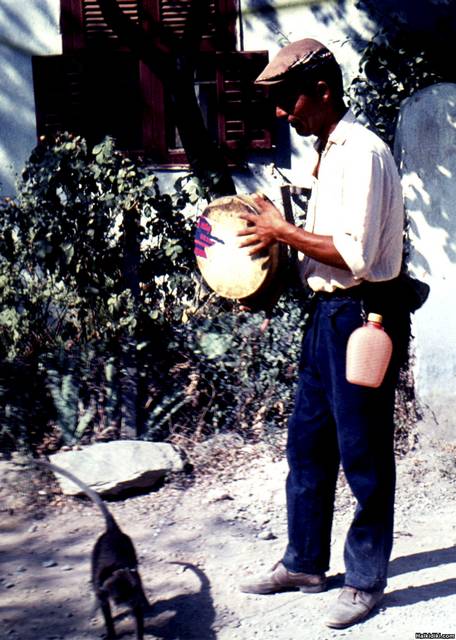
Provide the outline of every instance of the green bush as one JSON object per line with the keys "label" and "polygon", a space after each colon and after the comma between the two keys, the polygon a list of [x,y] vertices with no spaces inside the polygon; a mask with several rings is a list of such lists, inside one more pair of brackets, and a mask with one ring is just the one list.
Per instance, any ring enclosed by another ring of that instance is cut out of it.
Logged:
{"label": "green bush", "polygon": [[109,137],[91,150],[81,137],[63,134],[53,141],[42,140],[30,157],[19,184],[18,198],[1,202],[0,231],[0,421],[0,445],[4,448],[45,446],[50,434],[57,434],[57,443],[137,435],[144,438],[171,438],[195,441],[224,430],[235,429],[247,437],[259,436],[269,428],[285,422],[293,386],[300,337],[298,308],[285,296],[278,306],[279,319],[264,335],[259,330],[259,317],[234,311],[233,305],[206,291],[198,276],[193,255],[193,235],[198,207],[204,206],[203,193],[192,176],[180,177],[171,194],[161,193],[157,178],[147,167],[120,154]]}
{"label": "green bush", "polygon": [[[170,348],[175,356],[175,365],[170,369],[169,390],[157,403],[146,424],[146,437],[157,437],[173,430],[195,440],[228,430],[233,430],[247,438],[266,438],[278,427],[284,427],[291,406],[301,338],[301,322],[299,306],[292,301],[290,295],[278,304],[277,316],[264,334],[260,329],[261,321],[255,315],[224,310],[219,304],[214,304],[203,314],[197,314],[185,325],[176,326]],[[172,425],[171,415],[178,412],[178,420]]]}

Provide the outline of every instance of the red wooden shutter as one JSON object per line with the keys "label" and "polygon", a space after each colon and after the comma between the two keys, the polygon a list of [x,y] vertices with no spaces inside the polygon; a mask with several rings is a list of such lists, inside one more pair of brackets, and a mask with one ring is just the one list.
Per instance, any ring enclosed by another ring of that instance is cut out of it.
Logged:
{"label": "red wooden shutter", "polygon": [[[124,50],[124,46],[106,23],[97,0],[61,0],[61,28],[64,52],[90,48]],[[116,0],[119,7],[126,15],[136,23],[141,23],[146,19],[152,0]]]}
{"label": "red wooden shutter", "polygon": [[[82,8],[83,28],[87,47],[106,48],[123,48],[119,42],[117,37],[110,27],[106,24],[97,0],[82,0]],[[139,13],[138,0],[118,0],[118,4],[124,14],[136,23],[139,23]]]}
{"label": "red wooden shutter", "polygon": [[[64,51],[90,47],[123,49],[123,45],[107,25],[98,4],[97,0],[61,0],[61,27]],[[135,22],[146,28],[148,19],[159,22],[173,34],[179,38],[183,35],[187,22],[192,0],[116,0],[120,9]],[[236,42],[236,21],[237,15],[236,0],[209,0],[209,23],[202,36],[201,51],[234,50]]]}
{"label": "red wooden shutter", "polygon": [[253,83],[268,62],[268,53],[264,51],[255,52],[239,52],[223,53],[218,55],[217,74],[217,87],[219,103],[219,116],[218,123],[220,144],[232,150],[261,149],[272,149],[272,137],[271,133],[274,121],[274,113],[271,105],[266,98],[263,88]]}
{"label": "red wooden shutter", "polygon": [[[236,21],[237,17],[236,0],[209,0],[209,19],[208,24],[203,33],[200,46],[200,51],[213,51],[234,50],[236,43]],[[185,31],[191,5],[191,0],[156,0],[152,10],[152,17],[158,21],[174,35],[181,39]]]}
{"label": "red wooden shutter", "polygon": [[[121,149],[156,154],[157,159],[165,157],[164,120],[163,110],[159,108],[161,85],[158,80],[147,67],[125,48],[106,23],[96,0],[61,0],[61,25],[64,55],[60,61],[57,56],[34,58],[33,62],[37,126],[38,135],[65,130],[82,134],[91,142],[98,142],[106,135],[112,135]],[[145,20],[153,0],[117,0],[121,9],[135,22]]]}
{"label": "red wooden shutter", "polygon": [[76,133],[82,133],[81,111],[82,95],[82,80],[84,72],[84,63],[75,56],[58,55],[54,56],[36,56],[32,58],[37,126],[38,136],[51,134],[55,134],[60,131],[72,131]]}
{"label": "red wooden shutter", "polygon": [[67,131],[83,135],[91,143],[98,143],[107,135],[114,136],[120,149],[141,150],[143,146],[142,117],[142,103],[140,89],[138,61],[130,54],[119,52],[101,53],[78,51],[71,54],[56,56],[33,57],[33,68],[38,136]]}
{"label": "red wooden shutter", "polygon": [[[160,0],[157,4],[158,13],[157,16],[157,20],[179,38],[183,36],[190,9],[190,4],[189,0]],[[209,10],[211,18],[211,22],[213,22],[214,12],[214,2],[211,0]]]}

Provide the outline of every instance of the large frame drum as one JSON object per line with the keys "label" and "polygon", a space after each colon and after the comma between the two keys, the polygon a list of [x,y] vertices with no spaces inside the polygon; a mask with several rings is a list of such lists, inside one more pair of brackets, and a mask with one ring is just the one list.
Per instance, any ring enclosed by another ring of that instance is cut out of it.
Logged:
{"label": "large frame drum", "polygon": [[253,200],[248,196],[236,196],[219,197],[207,206],[199,220],[195,236],[195,254],[198,267],[207,285],[220,296],[230,299],[236,299],[245,305],[257,308],[269,308],[277,296],[279,267],[284,260],[284,251],[277,242],[267,250],[253,256],[248,255],[249,248],[239,246],[243,239],[236,234],[249,226],[239,215],[246,212],[258,215],[258,211]]}

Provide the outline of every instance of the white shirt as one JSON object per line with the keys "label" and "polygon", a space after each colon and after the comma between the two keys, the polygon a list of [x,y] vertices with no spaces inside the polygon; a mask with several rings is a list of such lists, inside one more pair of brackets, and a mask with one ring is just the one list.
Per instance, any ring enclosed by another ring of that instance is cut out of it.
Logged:
{"label": "white shirt", "polygon": [[392,279],[399,274],[402,259],[404,211],[400,178],[392,155],[386,144],[375,134],[356,121],[352,112],[348,111],[331,133],[321,157],[318,175],[314,180],[305,229],[313,233],[332,236],[335,246],[349,267],[350,271],[325,265],[302,254],[298,255],[301,278],[315,291],[333,291],[337,288],[346,288],[358,285],[364,280],[376,282]]}

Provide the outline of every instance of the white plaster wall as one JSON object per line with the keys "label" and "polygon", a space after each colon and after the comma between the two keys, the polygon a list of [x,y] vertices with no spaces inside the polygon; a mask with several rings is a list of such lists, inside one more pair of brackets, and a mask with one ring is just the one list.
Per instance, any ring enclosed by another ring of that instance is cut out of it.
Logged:
{"label": "white plaster wall", "polygon": [[416,362],[415,371],[416,393],[424,409],[424,425],[432,435],[456,441],[454,402],[456,395],[456,84],[442,83],[422,90],[403,103],[396,136],[396,155],[402,176],[406,208],[410,221],[410,234],[411,242],[410,265],[411,271],[430,286],[430,294],[427,303],[413,316],[413,331],[415,338]]}
{"label": "white plaster wall", "polygon": [[43,55],[61,52],[61,40],[59,32],[59,19],[60,5],[59,0],[0,0],[0,181],[0,195],[11,195],[15,193],[15,181],[36,142],[34,101],[31,64],[31,55]]}

